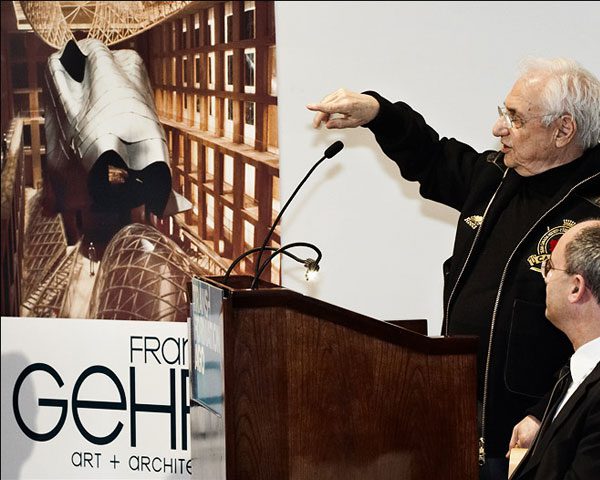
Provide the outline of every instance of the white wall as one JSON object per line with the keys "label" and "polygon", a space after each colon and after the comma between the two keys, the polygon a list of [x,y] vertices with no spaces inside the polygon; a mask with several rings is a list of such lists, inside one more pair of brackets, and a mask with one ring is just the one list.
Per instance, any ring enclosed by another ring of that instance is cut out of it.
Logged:
{"label": "white wall", "polygon": [[572,57],[599,76],[600,2],[275,2],[276,19],[281,193],[282,204],[328,145],[339,138],[345,143],[345,150],[316,169],[282,219],[283,242],[310,241],[324,251],[318,283],[306,284],[302,269],[285,261],[283,285],[340,306],[380,319],[428,318],[430,335],[439,335],[442,316],[442,263],[451,253],[457,212],[418,197],[417,185],[402,180],[395,165],[382,154],[371,133],[363,128],[348,130],[313,130],[310,123],[314,115],[304,107],[340,87],[356,91],[375,90],[393,101],[404,100],[420,112],[441,135],[458,138],[481,150],[499,146],[490,130],[497,117],[496,105],[501,104],[517,76],[517,62],[526,55]]}

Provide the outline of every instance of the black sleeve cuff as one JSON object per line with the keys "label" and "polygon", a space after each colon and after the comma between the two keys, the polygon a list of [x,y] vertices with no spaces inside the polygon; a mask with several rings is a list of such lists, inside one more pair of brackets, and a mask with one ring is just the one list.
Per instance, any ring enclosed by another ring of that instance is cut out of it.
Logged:
{"label": "black sleeve cuff", "polygon": [[386,117],[390,117],[391,113],[392,104],[386,99],[374,91],[365,91],[361,94],[369,95],[376,99],[380,106],[379,112],[375,118],[362,126],[373,130],[379,130],[386,127]]}

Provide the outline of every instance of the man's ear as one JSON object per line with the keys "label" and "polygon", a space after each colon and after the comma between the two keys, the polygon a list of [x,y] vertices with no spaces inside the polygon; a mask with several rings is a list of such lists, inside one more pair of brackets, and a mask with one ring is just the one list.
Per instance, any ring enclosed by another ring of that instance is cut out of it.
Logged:
{"label": "man's ear", "polygon": [[571,289],[568,296],[570,303],[576,303],[582,299],[586,292],[587,288],[585,280],[581,275],[577,274],[572,277],[573,279],[570,287]]}
{"label": "man's ear", "polygon": [[556,136],[556,147],[559,148],[564,147],[570,143],[573,139],[577,131],[577,126],[575,121],[571,115],[566,114],[561,116],[558,120],[558,126],[555,134]]}

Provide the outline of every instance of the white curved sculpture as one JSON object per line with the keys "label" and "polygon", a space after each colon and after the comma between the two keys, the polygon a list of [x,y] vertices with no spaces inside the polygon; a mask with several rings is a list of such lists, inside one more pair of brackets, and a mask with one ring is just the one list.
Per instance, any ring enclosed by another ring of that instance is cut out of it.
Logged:
{"label": "white curved sculpture", "polygon": [[62,50],[50,56],[44,82],[46,105],[45,125],[47,150],[43,170],[45,185],[52,193],[46,196],[53,202],[53,209],[67,215],[90,211],[118,212],[121,216],[141,204],[158,216],[170,215],[191,208],[190,202],[171,190],[171,175],[169,167],[169,153],[164,132],[155,110],[151,87],[142,59],[134,50],[111,51],[100,40],[87,39],[77,42],[69,41]]}

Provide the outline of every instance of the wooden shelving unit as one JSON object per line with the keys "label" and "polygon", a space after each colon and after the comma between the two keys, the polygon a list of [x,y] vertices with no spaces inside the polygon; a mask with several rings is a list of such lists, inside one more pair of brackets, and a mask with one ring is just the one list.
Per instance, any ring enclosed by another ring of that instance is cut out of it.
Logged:
{"label": "wooden shelving unit", "polygon": [[[250,248],[261,245],[279,210],[279,162],[277,136],[277,113],[274,8],[273,2],[219,2],[209,7],[200,5],[187,9],[184,14],[164,22],[137,39],[138,51],[146,52],[148,69],[155,96],[155,100],[169,143],[174,187],[194,204],[194,208],[180,217],[190,230],[222,257],[232,260]],[[155,225],[171,236],[178,238],[178,222],[154,220]],[[279,264],[265,274],[267,279],[279,283]],[[250,273],[254,267],[251,259],[240,263],[240,273]],[[280,245],[279,229],[275,230],[272,245]]]}

